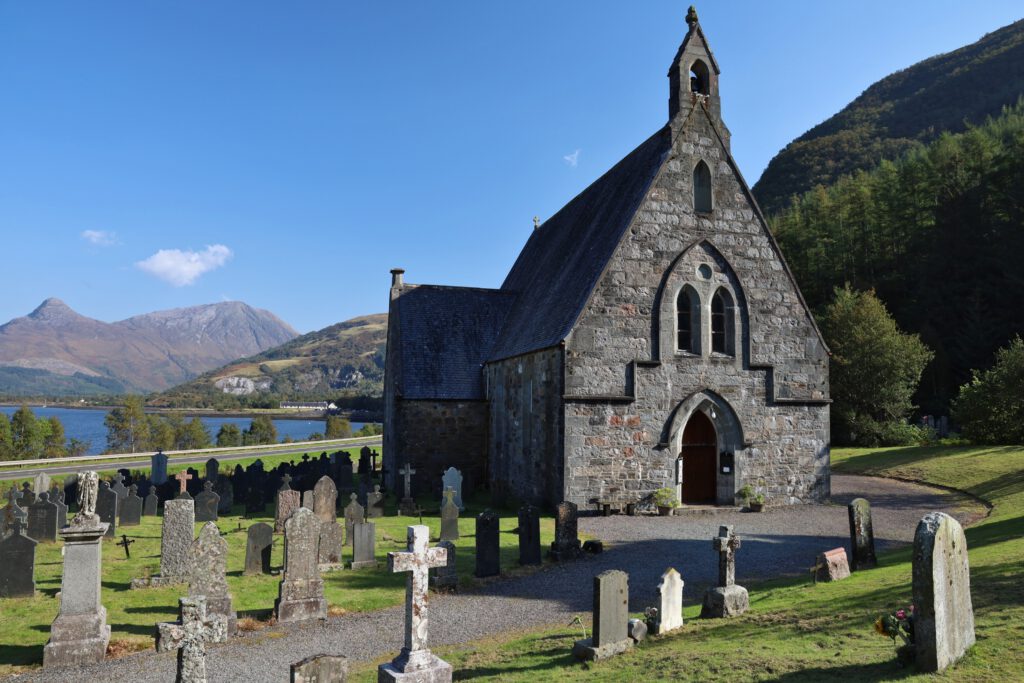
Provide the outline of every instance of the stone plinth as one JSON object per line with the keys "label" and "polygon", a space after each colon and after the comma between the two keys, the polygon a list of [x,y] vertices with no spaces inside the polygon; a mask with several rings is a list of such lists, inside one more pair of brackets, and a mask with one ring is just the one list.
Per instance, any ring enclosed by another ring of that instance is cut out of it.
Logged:
{"label": "stone plinth", "polygon": [[701,618],[717,618],[737,616],[749,609],[749,598],[748,591],[743,587],[735,584],[730,586],[709,588],[705,594],[701,614]]}
{"label": "stone plinth", "polygon": [[343,683],[347,680],[348,672],[348,661],[346,657],[320,654],[305,659],[290,666],[290,683]]}

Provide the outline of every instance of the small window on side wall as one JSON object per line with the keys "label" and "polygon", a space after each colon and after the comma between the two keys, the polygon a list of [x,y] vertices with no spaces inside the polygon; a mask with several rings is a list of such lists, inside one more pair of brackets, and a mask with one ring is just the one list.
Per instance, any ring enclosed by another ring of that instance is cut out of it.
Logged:
{"label": "small window on side wall", "polygon": [[732,297],[726,289],[719,289],[714,294],[711,304],[711,340],[712,352],[728,355],[735,355],[734,305]]}
{"label": "small window on side wall", "polygon": [[710,170],[705,162],[701,159],[694,168],[693,175],[694,209],[696,213],[710,213],[712,210],[712,198],[711,175]]}
{"label": "small window on side wall", "polygon": [[695,291],[687,286],[680,291],[677,301],[677,351],[687,353],[699,353],[700,317],[699,301]]}

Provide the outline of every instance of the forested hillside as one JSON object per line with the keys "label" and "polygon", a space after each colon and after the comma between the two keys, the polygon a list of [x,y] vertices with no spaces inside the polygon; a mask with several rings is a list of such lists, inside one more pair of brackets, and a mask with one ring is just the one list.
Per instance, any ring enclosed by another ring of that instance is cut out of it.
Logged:
{"label": "forested hillside", "polygon": [[922,381],[917,400],[925,412],[944,413],[958,386],[969,379],[971,369],[991,366],[996,349],[1024,330],[1024,128],[1024,104],[1019,103],[996,118],[960,134],[944,134],[928,145],[918,145],[902,159],[844,177],[828,188],[819,187],[798,197],[792,206],[775,214],[770,223],[810,305],[818,309],[832,298],[833,288],[848,282],[856,289],[874,288],[904,329],[919,333],[936,354]]}
{"label": "forested hillside", "polygon": [[843,175],[876,167],[882,159],[897,160],[919,143],[932,141],[945,131],[962,132],[968,123],[979,124],[989,116],[998,114],[1003,106],[1012,105],[1024,92],[1024,24],[1022,20],[984,36],[981,40],[952,52],[930,58],[878,81],[841,111],[792,142],[773,159],[753,189],[763,210],[769,215],[785,206],[793,195],[810,190],[818,184],[829,185]]}

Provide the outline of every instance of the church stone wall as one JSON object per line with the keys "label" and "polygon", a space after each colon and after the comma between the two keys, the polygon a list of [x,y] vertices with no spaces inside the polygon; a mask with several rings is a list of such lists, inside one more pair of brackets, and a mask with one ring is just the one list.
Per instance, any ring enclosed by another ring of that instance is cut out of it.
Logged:
{"label": "church stone wall", "polygon": [[[748,483],[764,493],[770,504],[810,502],[829,496],[828,356],[778,255],[734,173],[725,150],[700,106],[676,120],[672,150],[566,345],[566,395],[565,420],[566,498],[581,505],[599,499],[623,503],[637,500],[663,486],[674,486],[677,452],[668,435],[674,411],[687,397],[702,390],[714,391],[735,411],[746,443],[736,450],[736,469],[730,488],[734,491]],[[712,278],[734,283],[738,300],[735,358],[713,354],[687,355],[675,352],[673,330],[662,336],[663,325],[675,325],[674,313],[665,319],[661,298],[672,282],[700,278],[687,258],[704,260],[713,270]],[[714,210],[708,215],[693,213],[693,168],[703,159],[712,171]],[[718,503],[734,503],[719,486]],[[650,361],[634,367],[632,361]]]}
{"label": "church stone wall", "polygon": [[485,369],[487,394],[490,402],[490,483],[493,491],[522,501],[552,506],[563,500],[562,414],[563,372],[561,348],[557,347],[488,364]]}
{"label": "church stone wall", "polygon": [[[483,401],[427,400],[408,400],[398,399],[397,404],[397,418],[394,422],[394,456],[399,468],[406,462],[411,462],[416,472],[413,478],[414,494],[428,492],[441,496],[441,475],[449,466],[459,468],[466,479],[466,490],[471,490],[473,485],[486,480],[488,416],[487,403]],[[396,475],[397,490],[401,492],[401,477]]]}

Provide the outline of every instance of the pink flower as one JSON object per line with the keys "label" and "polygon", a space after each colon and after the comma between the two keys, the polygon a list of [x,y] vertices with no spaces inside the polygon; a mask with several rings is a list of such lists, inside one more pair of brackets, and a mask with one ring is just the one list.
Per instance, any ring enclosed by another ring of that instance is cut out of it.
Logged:
{"label": "pink flower", "polygon": [[905,619],[907,615],[905,610],[901,609],[900,609],[896,611],[896,617],[901,620]]}

